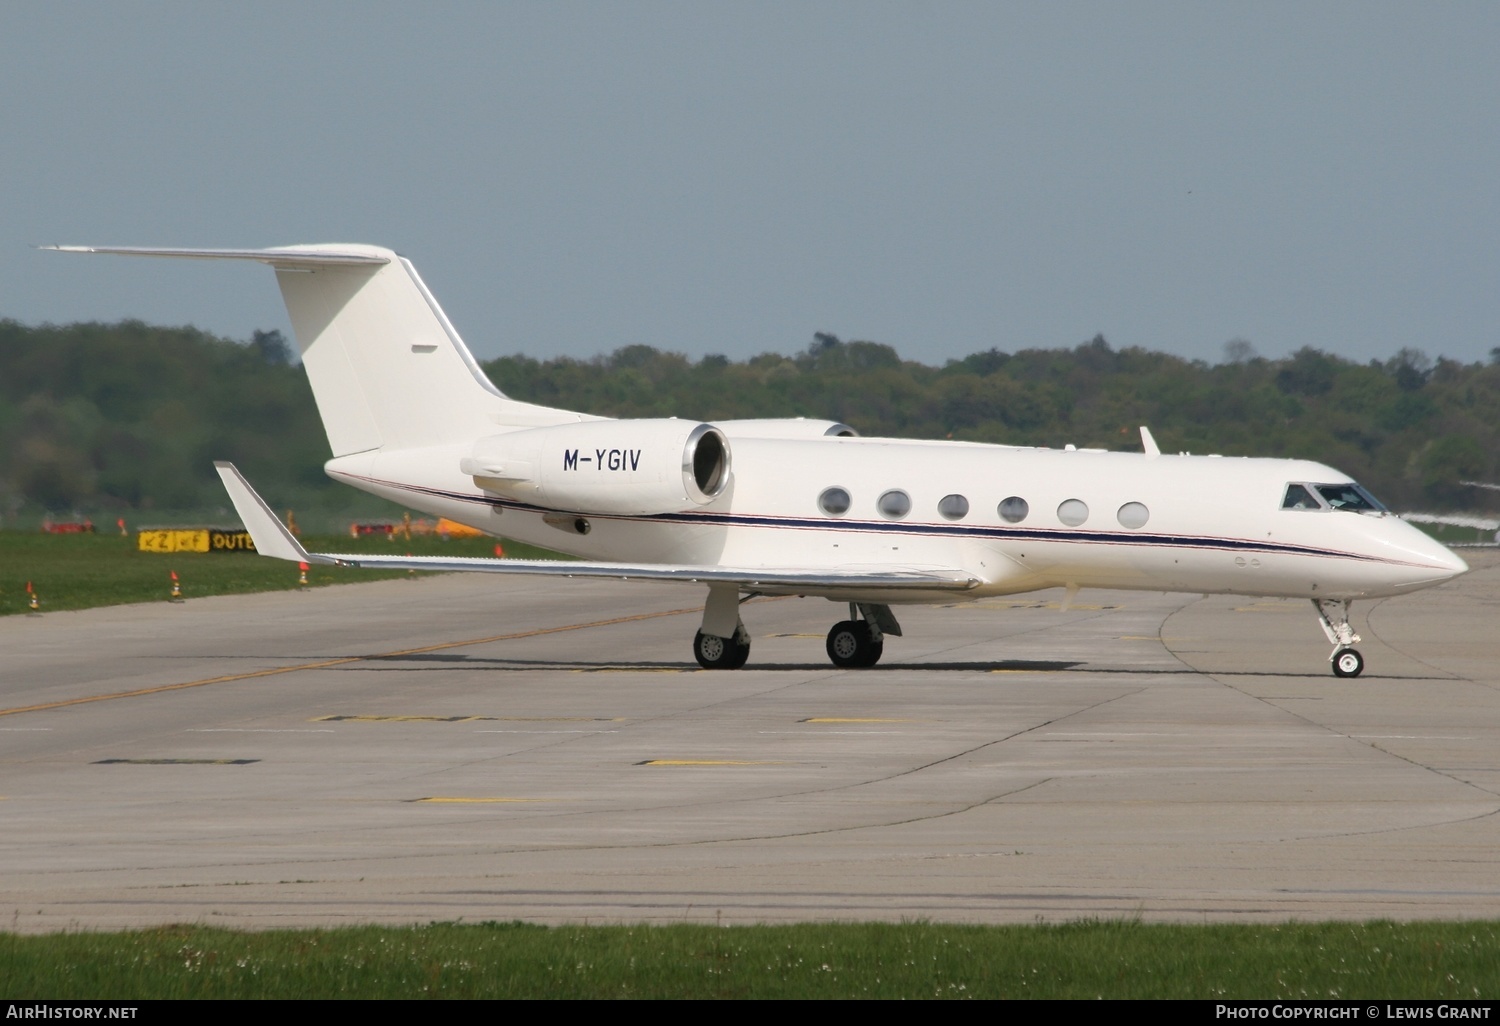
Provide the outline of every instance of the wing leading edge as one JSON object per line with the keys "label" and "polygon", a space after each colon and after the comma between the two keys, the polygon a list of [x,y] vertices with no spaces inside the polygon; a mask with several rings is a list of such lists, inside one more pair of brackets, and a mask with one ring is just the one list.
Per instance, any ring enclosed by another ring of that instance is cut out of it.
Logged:
{"label": "wing leading edge", "polygon": [[951,567],[868,566],[811,570],[798,568],[707,566],[428,556],[369,556],[361,554],[311,553],[290,533],[231,462],[214,463],[235,508],[260,554],[298,562],[379,569],[408,569],[432,571],[454,571],[739,585],[748,589],[862,590],[969,591],[980,583],[971,573]]}

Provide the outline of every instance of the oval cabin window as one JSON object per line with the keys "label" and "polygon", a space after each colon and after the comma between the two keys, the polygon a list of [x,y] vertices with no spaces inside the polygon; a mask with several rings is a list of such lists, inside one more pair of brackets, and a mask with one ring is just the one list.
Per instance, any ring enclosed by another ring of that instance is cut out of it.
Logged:
{"label": "oval cabin window", "polygon": [[907,493],[898,489],[893,489],[882,494],[877,503],[877,507],[882,515],[891,519],[901,519],[909,513],[911,506],[911,501]]}
{"label": "oval cabin window", "polygon": [[1139,502],[1128,502],[1120,507],[1117,513],[1117,519],[1122,526],[1129,529],[1138,529],[1146,524],[1149,519],[1149,510],[1145,505]]}
{"label": "oval cabin window", "polygon": [[1066,500],[1059,505],[1057,512],[1058,519],[1066,526],[1074,527],[1079,526],[1086,522],[1089,512],[1087,505],[1081,500],[1075,498]]}
{"label": "oval cabin window", "polygon": [[1024,499],[1017,496],[1012,496],[1003,500],[998,507],[998,514],[1005,521],[1012,524],[1019,523],[1025,520],[1029,513],[1029,505]]}
{"label": "oval cabin window", "polygon": [[852,502],[850,493],[842,487],[831,487],[824,490],[819,497],[819,507],[826,514],[833,516],[841,516],[849,510]]}
{"label": "oval cabin window", "polygon": [[958,494],[950,494],[942,498],[938,504],[938,511],[945,519],[957,521],[967,516],[970,508],[967,498]]}

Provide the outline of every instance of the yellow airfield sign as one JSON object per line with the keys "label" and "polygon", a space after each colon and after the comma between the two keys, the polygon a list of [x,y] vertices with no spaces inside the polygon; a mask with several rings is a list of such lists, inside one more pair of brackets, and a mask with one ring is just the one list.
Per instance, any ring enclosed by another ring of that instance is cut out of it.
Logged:
{"label": "yellow airfield sign", "polygon": [[255,552],[255,548],[248,532],[241,529],[207,528],[160,528],[156,529],[143,529],[138,532],[138,550],[144,552],[166,553]]}

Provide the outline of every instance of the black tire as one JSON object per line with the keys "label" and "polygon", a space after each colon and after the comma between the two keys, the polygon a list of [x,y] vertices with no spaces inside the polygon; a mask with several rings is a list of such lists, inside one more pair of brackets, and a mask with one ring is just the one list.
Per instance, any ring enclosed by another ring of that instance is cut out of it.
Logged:
{"label": "black tire", "polygon": [[735,651],[733,659],[727,668],[732,669],[741,669],[746,664],[750,651],[750,645],[748,640],[742,643],[735,641],[734,646]]}
{"label": "black tire", "polygon": [[1346,648],[1335,652],[1332,661],[1333,674],[1341,678],[1354,678],[1360,676],[1364,668],[1364,661],[1362,656],[1357,650]]}
{"label": "black tire", "polygon": [[873,640],[868,625],[861,621],[843,621],[834,625],[827,636],[826,651],[832,663],[841,668],[863,668],[875,665],[883,654],[883,643]]}
{"label": "black tire", "polygon": [[726,639],[699,631],[694,640],[694,655],[700,666],[706,669],[738,669],[744,666],[748,658],[750,647],[748,643],[739,643],[734,638]]}

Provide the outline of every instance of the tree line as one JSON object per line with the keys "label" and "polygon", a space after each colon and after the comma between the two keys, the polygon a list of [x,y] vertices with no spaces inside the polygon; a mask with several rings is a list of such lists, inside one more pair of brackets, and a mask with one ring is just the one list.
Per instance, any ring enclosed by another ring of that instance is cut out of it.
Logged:
{"label": "tree line", "polygon": [[[1284,359],[1260,358],[1246,342],[1232,342],[1217,365],[1137,348],[1113,349],[1101,335],[1071,348],[979,352],[939,367],[902,359],[891,346],[819,333],[805,350],[792,355],[767,353],[739,362],[712,355],[697,359],[637,344],[591,359],[505,356],[482,365],[496,385],[514,398],[619,417],[677,416],[704,419],[805,416],[845,421],[864,435],[1139,450],[1138,425],[1149,425],[1164,450],[1308,458],[1330,464],[1356,477],[1395,509],[1488,509],[1498,493],[1464,486],[1463,481],[1500,482],[1500,350],[1489,364],[1466,364],[1406,349],[1383,361],[1359,363],[1308,347]],[[334,514],[367,502],[322,475],[327,445],[305,377],[278,332],[258,332],[246,343],[219,338],[189,327],[158,327],[136,322],[30,326],[0,320],[0,510],[8,527],[32,514],[83,511],[96,518],[225,506],[211,461],[230,458],[279,503]]]}

